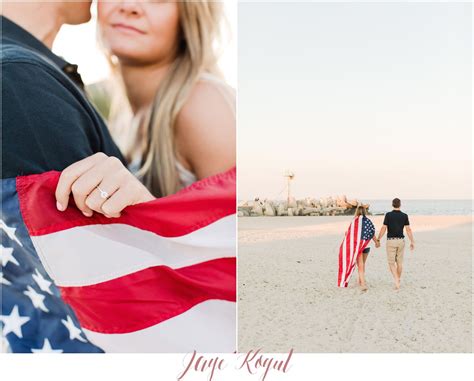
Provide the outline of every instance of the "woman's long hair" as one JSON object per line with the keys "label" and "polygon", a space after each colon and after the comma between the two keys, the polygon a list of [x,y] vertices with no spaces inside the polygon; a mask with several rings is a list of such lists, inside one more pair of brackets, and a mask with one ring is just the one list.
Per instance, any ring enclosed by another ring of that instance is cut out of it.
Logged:
{"label": "woman's long hair", "polygon": [[364,205],[360,204],[357,205],[355,212],[355,217],[361,216],[366,216],[367,214],[367,209]]}
{"label": "woman's long hair", "polygon": [[[137,148],[142,161],[138,175],[142,180],[144,184],[155,196],[160,197],[172,194],[178,191],[180,187],[179,175],[176,166],[176,156],[174,140],[174,128],[178,114],[184,105],[192,89],[203,72],[221,76],[217,64],[219,54],[215,44],[219,42],[221,22],[223,17],[223,2],[200,0],[178,1],[179,12],[180,32],[179,50],[176,58],[171,65],[156,94],[149,110],[139,118],[137,126],[132,129],[136,139],[130,139],[130,128],[122,128],[117,137],[118,142],[122,141],[122,148],[129,159]],[[123,107],[119,110],[114,109],[118,112],[123,112]]]}

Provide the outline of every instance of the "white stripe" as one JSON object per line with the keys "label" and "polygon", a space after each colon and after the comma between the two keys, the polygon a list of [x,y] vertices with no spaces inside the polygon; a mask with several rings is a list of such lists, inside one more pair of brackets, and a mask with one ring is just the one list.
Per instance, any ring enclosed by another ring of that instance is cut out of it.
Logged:
{"label": "white stripe", "polygon": [[[361,241],[362,218],[364,217],[360,216],[358,218],[358,227],[357,240],[357,244],[355,249],[352,254],[350,263],[352,267],[352,263],[357,260],[356,254],[358,253]],[[354,266],[348,275],[348,280],[349,280],[355,268],[355,266]]]}
{"label": "white stripe", "polygon": [[[343,278],[341,287],[344,287],[347,278],[346,277],[346,270],[347,272],[346,261],[347,257],[349,256],[349,267],[351,263],[350,260],[352,251],[351,250],[353,246],[354,243],[352,238],[354,233],[354,221],[351,222],[349,233],[347,238],[347,234],[344,240],[344,254],[343,269],[344,271],[342,272],[343,276],[342,278]],[[349,252],[347,252],[346,241],[348,237],[349,239]]]}
{"label": "white stripe", "polygon": [[353,263],[356,259],[356,255],[358,252],[360,246],[361,238],[360,240],[361,228],[361,220],[362,216],[359,216],[358,219],[358,224],[357,239],[357,243],[351,259],[351,263]]}
{"label": "white stripe", "polygon": [[[354,236],[355,220],[354,220],[351,226],[351,245],[349,255],[349,269],[347,270],[350,270],[353,256],[354,256]],[[346,279],[349,280],[349,277]]]}
{"label": "white stripe", "polygon": [[175,238],[166,238],[147,231],[123,224],[97,225],[83,226],[41,236],[31,236],[34,245],[47,271],[58,286],[85,286],[109,280],[157,265],[164,265],[175,269],[219,258],[230,257],[235,257],[236,245],[235,227],[236,223],[235,215],[230,215],[187,235]]}
{"label": "white stripe", "polygon": [[103,334],[83,329],[89,340],[107,352],[167,352],[171,353],[175,352],[188,353],[195,350],[201,353],[205,352],[228,353],[236,350],[236,304],[232,302],[213,300],[209,300],[195,306],[191,309],[173,318],[151,327],[135,332],[123,334]]}

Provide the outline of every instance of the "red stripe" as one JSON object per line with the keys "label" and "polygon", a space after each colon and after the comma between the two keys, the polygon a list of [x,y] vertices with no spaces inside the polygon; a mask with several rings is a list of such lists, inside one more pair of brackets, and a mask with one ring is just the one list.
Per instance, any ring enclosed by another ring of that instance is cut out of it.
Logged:
{"label": "red stripe", "polygon": [[[362,217],[357,217],[355,220],[355,225],[353,233],[353,247],[351,251],[350,264],[349,268],[350,266],[351,270],[356,261],[357,255],[357,246],[359,243],[360,238],[359,233],[359,228],[360,218]],[[351,272],[350,270],[347,275],[347,281],[350,281],[349,280]]]}
{"label": "red stripe", "polygon": [[82,327],[94,331],[104,333],[128,333],[152,326],[183,313],[195,305],[206,300],[215,299],[235,302],[236,296],[236,263],[235,258],[223,258],[175,270],[165,266],[153,267],[109,281],[90,286],[78,287],[61,287],[62,298],[75,310]]}
{"label": "red stripe", "polygon": [[341,283],[342,274],[343,260],[343,245],[344,241],[343,241],[340,246],[339,253],[339,261],[338,278],[338,287]]}
{"label": "red stripe", "polygon": [[[342,285],[340,284],[342,279],[345,283],[346,278],[345,277],[347,272],[347,260],[348,252],[347,248],[349,244],[350,238],[350,232],[352,224],[352,221],[351,223],[340,246],[339,253],[339,261],[338,282],[338,286]],[[344,274],[343,271],[343,264],[344,260],[346,263],[346,271]],[[344,245],[346,245],[346,254],[344,257]],[[345,287],[344,282],[343,285]]]}
{"label": "red stripe", "polygon": [[352,245],[349,258],[349,264],[346,268],[346,270],[345,285],[347,286],[355,265],[357,253],[356,252],[357,245],[360,238],[358,234],[359,222],[360,217],[358,217],[354,219],[353,224],[354,222],[354,227]]}
{"label": "red stripe", "polygon": [[348,233],[348,238],[346,248],[346,272],[344,275],[344,280],[345,286],[347,286],[348,276],[351,264],[351,260],[354,248],[354,238],[351,234],[351,226],[354,225],[354,231],[356,231],[358,225],[357,224],[357,219],[351,223]]}
{"label": "red stripe", "polygon": [[[56,203],[54,194],[60,173],[55,171],[48,172],[38,175],[18,177],[16,181],[22,216],[30,235],[34,236],[47,234],[79,226],[101,224],[122,223],[153,232],[163,237],[175,237],[190,233],[236,212],[236,171],[235,167],[228,171],[199,181],[173,195],[126,208],[119,218],[111,219],[96,213],[90,218],[85,217],[75,206],[69,208],[63,212],[59,212],[56,208]],[[72,197],[69,205],[74,205]]]}

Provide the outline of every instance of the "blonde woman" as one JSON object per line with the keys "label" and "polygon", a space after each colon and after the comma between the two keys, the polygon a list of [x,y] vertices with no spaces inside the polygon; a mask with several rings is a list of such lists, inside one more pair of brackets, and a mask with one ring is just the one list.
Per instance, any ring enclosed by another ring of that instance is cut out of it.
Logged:
{"label": "blonde woman", "polygon": [[[362,291],[368,290],[365,277],[365,267],[368,256],[371,248],[367,246],[357,258],[358,278],[358,283]],[[367,208],[365,205],[359,204],[356,209],[355,214],[355,218],[360,217],[358,216],[363,216],[367,219]],[[375,233],[372,238],[377,248],[380,246],[380,241],[375,237]]]}
{"label": "blonde woman", "polygon": [[[148,201],[174,193],[198,180],[235,167],[235,96],[232,89],[220,79],[217,67],[217,56],[214,45],[218,35],[222,14],[222,3],[210,1],[182,1],[176,2],[126,1],[107,2],[98,0],[98,21],[101,40],[108,52],[115,71],[122,84],[133,118],[124,128],[115,129],[117,140],[129,161],[131,170],[135,171],[136,177],[116,159],[99,153],[71,165],[62,172],[56,191],[57,207],[62,211],[67,208],[69,196],[73,196],[76,205],[87,217],[97,212],[110,217],[118,217],[126,206]],[[120,120],[121,108],[116,115],[115,121]]]}

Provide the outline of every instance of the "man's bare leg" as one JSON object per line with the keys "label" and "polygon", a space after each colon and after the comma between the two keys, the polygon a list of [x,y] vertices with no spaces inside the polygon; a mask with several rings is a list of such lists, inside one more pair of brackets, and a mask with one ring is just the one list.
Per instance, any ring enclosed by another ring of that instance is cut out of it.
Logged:
{"label": "man's bare leg", "polygon": [[400,279],[398,275],[398,271],[397,264],[395,263],[389,263],[389,267],[394,279],[395,283],[395,288],[397,291],[400,287]]}
{"label": "man's bare leg", "polygon": [[399,281],[399,283],[400,285],[403,266],[404,250],[405,244],[404,241],[402,245],[399,249],[398,254],[396,258],[397,268],[397,273]]}
{"label": "man's bare leg", "polygon": [[401,261],[399,262],[397,262],[397,274],[399,281],[400,282],[401,282],[401,278],[402,272],[403,267]]}

